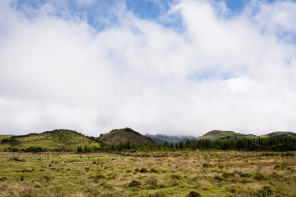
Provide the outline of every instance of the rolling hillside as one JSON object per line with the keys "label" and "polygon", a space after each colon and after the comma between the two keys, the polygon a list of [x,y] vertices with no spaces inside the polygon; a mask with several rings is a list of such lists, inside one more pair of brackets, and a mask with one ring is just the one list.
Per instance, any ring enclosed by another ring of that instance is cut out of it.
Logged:
{"label": "rolling hillside", "polygon": [[296,133],[290,132],[276,131],[278,132],[273,132],[266,135],[269,137],[278,137],[276,136],[285,137],[296,137]]}
{"label": "rolling hillside", "polygon": [[90,146],[95,146],[99,147],[99,143],[96,142],[81,134],[76,132],[77,131],[59,129],[59,130],[48,131],[41,133],[32,133],[27,135],[13,136],[7,136],[1,137],[0,146],[0,151],[8,150],[13,149],[24,150],[30,147],[40,147],[48,151],[72,151],[76,149],[78,145],[83,146],[87,145]]}
{"label": "rolling hillside", "polygon": [[247,135],[238,133],[231,131],[224,131],[218,130],[214,130],[207,133],[201,137],[197,138],[197,140],[207,139],[208,140],[227,140],[243,138],[253,138],[257,136],[251,134]]}
{"label": "rolling hillside", "polygon": [[106,134],[102,134],[99,138],[99,142],[101,143],[110,144],[118,144],[122,143],[125,144],[129,142],[130,144],[139,145],[150,144],[154,144],[154,141],[147,137],[142,135],[139,133],[129,128],[125,128],[123,129],[116,129]]}

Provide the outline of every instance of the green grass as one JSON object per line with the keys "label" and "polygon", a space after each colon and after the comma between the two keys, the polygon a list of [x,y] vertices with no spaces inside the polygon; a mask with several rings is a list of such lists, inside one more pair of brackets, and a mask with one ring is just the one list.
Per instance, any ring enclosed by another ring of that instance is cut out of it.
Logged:
{"label": "green grass", "polygon": [[[74,131],[66,130],[55,130],[50,132],[49,132],[42,135],[31,135],[19,136],[14,139],[17,139],[20,143],[20,144],[12,146],[8,144],[0,144],[0,151],[4,151],[8,149],[13,147],[18,149],[19,150],[26,149],[32,146],[35,147],[43,147],[41,148],[48,150],[46,151],[64,150],[66,146],[66,150],[71,151],[77,150],[76,149],[78,145],[82,146],[86,145],[91,146],[95,146],[99,147],[100,145],[94,141]],[[0,136],[2,137],[1,141],[3,140],[2,139],[10,137],[11,136]]]}
{"label": "green grass", "polygon": [[[192,191],[198,193],[202,196],[296,196],[296,156],[283,156],[279,154],[269,154],[264,155],[260,152],[243,152],[201,151],[199,152],[167,152],[165,157],[154,157],[155,153],[135,153],[134,155],[123,156],[118,154],[96,153],[85,154],[63,153],[40,153],[36,154],[26,153],[15,153],[15,156],[26,161],[22,162],[13,160],[13,153],[0,153],[0,196],[20,196],[25,195],[30,196],[146,196],[186,196]],[[275,169],[275,165],[281,167]],[[141,154],[146,156],[141,158]],[[146,158],[147,154],[151,156]]]}
{"label": "green grass", "polygon": [[257,136],[251,134],[247,135],[238,133],[231,131],[224,131],[218,130],[214,130],[207,133],[201,137],[198,138],[198,140],[228,140],[242,138],[253,138]]}
{"label": "green grass", "polygon": [[118,129],[112,130],[112,131],[101,136],[100,135],[99,141],[106,144],[118,144],[122,143],[125,144],[129,142],[130,144],[139,145],[150,144],[154,144],[154,141],[147,137],[142,135],[139,133],[129,128],[124,128],[126,129]]}

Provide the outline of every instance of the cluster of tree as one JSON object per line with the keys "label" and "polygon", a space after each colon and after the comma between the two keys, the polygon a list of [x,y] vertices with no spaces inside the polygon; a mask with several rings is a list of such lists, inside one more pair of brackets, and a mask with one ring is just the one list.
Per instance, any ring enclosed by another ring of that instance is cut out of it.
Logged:
{"label": "cluster of tree", "polygon": [[249,139],[245,138],[221,141],[203,140],[193,140],[184,142],[176,143],[169,143],[165,142],[164,144],[148,144],[140,146],[135,146],[134,144],[126,143],[127,144],[122,143],[115,145],[102,144],[98,147],[92,146],[94,147],[83,146],[85,147],[78,146],[76,151],[80,153],[87,152],[115,151],[127,151],[131,152],[140,151],[164,151],[187,150],[228,150],[251,151],[296,151],[296,138],[288,137],[270,137],[268,138],[257,138]]}
{"label": "cluster of tree", "polygon": [[282,137],[278,136],[280,137],[258,138],[254,138],[250,139],[244,138],[231,140],[221,141],[211,141],[207,140],[191,141],[189,146],[190,148],[199,149],[208,149],[229,150],[254,151],[295,151],[296,149],[296,138],[288,137]]}
{"label": "cluster of tree", "polygon": [[79,153],[83,153],[83,152],[87,153],[94,152],[98,152],[100,149],[96,146],[90,146],[87,145],[83,146],[78,146],[76,152]]}
{"label": "cluster of tree", "polygon": [[21,142],[15,138],[5,138],[1,140],[1,144],[9,144],[13,146],[20,144]]}

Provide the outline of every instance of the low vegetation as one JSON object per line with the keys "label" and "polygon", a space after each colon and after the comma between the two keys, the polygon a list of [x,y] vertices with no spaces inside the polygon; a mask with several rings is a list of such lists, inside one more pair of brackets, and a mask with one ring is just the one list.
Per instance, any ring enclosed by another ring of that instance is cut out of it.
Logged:
{"label": "low vegetation", "polygon": [[[74,131],[66,130],[57,130],[45,132],[38,134],[34,133],[21,136],[0,136],[0,196],[19,196],[24,197],[47,196],[54,196],[93,197],[98,196],[153,197],[176,196],[180,197],[209,196],[290,196],[296,197],[296,140],[291,133],[283,132],[277,132],[269,136],[242,138],[238,137],[220,140],[201,139],[175,143],[165,142],[161,144],[154,143],[148,138],[128,128],[111,132],[98,138],[85,136]],[[211,134],[220,136],[225,133],[213,132]],[[133,143],[138,139],[145,140],[138,144]],[[122,141],[118,140],[122,136]]]}
{"label": "low vegetation", "polygon": [[85,146],[100,147],[99,143],[82,134],[75,131],[70,130],[58,129],[59,130],[48,131],[40,133],[31,133],[26,135],[14,136],[12,135],[0,136],[0,151],[10,151],[17,152],[21,151],[26,152],[42,152],[49,151],[60,152],[64,152],[75,151],[77,148],[77,146]]}
{"label": "low vegetation", "polygon": [[128,197],[137,196],[151,197],[156,196],[253,196],[296,196],[296,157],[292,154],[275,154],[271,152],[248,152],[226,151],[177,151],[175,152],[139,152],[126,155],[111,153],[90,153],[86,154],[64,153],[0,153],[0,196],[74,196],[78,197],[109,196],[124,196]]}

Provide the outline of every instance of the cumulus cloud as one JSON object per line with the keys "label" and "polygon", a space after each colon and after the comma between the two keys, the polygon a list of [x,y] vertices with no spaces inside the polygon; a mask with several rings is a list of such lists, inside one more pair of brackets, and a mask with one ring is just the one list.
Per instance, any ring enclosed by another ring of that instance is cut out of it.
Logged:
{"label": "cumulus cloud", "polygon": [[[162,18],[178,15],[182,18],[183,31],[178,31],[157,22],[139,18],[125,8],[110,8],[119,9],[116,23],[98,31],[83,17],[79,18],[66,7],[62,8],[64,15],[57,14],[62,7],[50,3],[42,6],[51,7],[50,12],[39,9],[27,10],[14,7],[13,1],[0,3],[0,110],[0,133],[16,133],[38,132],[59,128],[73,129],[89,135],[97,136],[114,128],[130,127],[142,133],[188,134],[198,136],[212,129],[234,130],[244,133],[250,132],[260,134],[277,130],[290,130],[295,131],[296,83],[295,43],[293,39],[296,27],[294,23],[296,4],[289,1],[270,3],[252,2],[239,14],[230,16],[225,4],[205,1],[187,1],[175,2]],[[33,18],[29,13],[34,12]]]}

